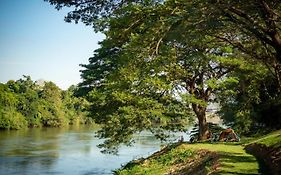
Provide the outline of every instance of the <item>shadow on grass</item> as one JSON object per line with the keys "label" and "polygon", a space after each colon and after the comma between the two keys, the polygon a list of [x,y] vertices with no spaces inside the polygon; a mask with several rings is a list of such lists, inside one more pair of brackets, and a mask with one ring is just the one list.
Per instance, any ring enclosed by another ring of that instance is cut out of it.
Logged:
{"label": "shadow on grass", "polygon": [[275,157],[270,154],[271,153],[273,153],[273,151],[269,149],[269,148],[264,145],[258,144],[250,144],[245,147],[246,152],[255,156],[259,164],[259,172],[264,175],[277,174],[281,174],[279,173],[274,173],[273,169],[274,169],[279,165],[274,165],[270,159],[270,158]]}
{"label": "shadow on grass", "polygon": [[233,163],[244,162],[256,162],[256,159],[254,157],[250,156],[237,155],[233,154],[222,154],[222,157],[221,158],[225,160],[225,162]]}
{"label": "shadow on grass", "polygon": [[220,152],[220,157],[222,161],[221,164],[221,172],[220,170],[218,174],[232,174],[255,175],[260,174],[257,170],[255,166],[256,160],[253,156],[250,156],[246,154],[240,153],[234,153],[224,152]]}
{"label": "shadow on grass", "polygon": [[219,174],[229,174],[242,175],[257,175],[257,173],[250,173],[251,170],[250,170],[246,172],[233,172],[223,171],[225,170],[221,171],[220,170]]}

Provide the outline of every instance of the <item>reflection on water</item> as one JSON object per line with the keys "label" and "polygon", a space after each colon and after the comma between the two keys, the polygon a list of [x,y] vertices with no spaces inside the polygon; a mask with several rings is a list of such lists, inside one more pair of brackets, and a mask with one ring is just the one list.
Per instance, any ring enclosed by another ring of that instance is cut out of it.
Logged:
{"label": "reflection on water", "polygon": [[112,170],[118,168],[123,164],[133,159],[148,155],[159,149],[161,143],[157,141],[149,134],[143,133],[137,136],[136,143],[133,147],[121,147],[120,151],[118,156],[114,155],[101,154],[100,151],[96,146],[102,141],[94,137],[96,129],[97,128],[81,126],[83,127],[57,128],[51,128],[33,129],[14,131],[0,131],[0,174],[68,174],[95,175],[111,174]]}

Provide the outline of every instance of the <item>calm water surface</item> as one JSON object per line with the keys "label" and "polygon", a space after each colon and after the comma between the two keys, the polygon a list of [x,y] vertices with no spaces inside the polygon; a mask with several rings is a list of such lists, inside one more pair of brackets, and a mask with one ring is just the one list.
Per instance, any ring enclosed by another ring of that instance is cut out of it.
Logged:
{"label": "calm water surface", "polygon": [[[123,164],[133,159],[148,155],[160,149],[161,143],[148,133],[143,133],[135,137],[137,138],[136,144],[132,147],[121,147],[118,156],[114,155],[102,154],[96,146],[103,141],[96,138],[95,135],[96,128],[82,126],[84,127],[56,128],[51,128],[33,129],[14,131],[0,131],[0,175],[6,175],[13,174],[18,175],[49,174],[90,175],[99,175],[112,174],[112,170],[119,168]],[[178,133],[177,137],[182,133]]]}

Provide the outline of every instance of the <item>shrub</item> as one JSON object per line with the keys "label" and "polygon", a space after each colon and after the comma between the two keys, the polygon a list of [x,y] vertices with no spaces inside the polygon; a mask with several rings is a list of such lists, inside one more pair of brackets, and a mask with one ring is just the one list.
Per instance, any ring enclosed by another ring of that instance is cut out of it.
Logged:
{"label": "shrub", "polygon": [[0,128],[5,129],[19,129],[26,128],[28,123],[25,119],[23,115],[20,113],[12,109],[5,108],[5,109],[0,110]]}

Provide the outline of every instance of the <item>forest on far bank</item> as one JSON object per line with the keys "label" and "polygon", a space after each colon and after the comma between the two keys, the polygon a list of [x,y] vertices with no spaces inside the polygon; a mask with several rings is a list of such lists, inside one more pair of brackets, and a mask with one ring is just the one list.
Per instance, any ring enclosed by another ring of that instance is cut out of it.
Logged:
{"label": "forest on far bank", "polygon": [[88,103],[84,98],[74,96],[75,86],[71,86],[68,90],[61,90],[55,83],[46,81],[40,83],[32,80],[30,76],[24,76],[23,78],[15,81],[11,80],[6,83],[0,83],[0,129],[20,129],[30,127],[61,127],[70,124],[91,123],[91,119],[87,117],[87,113],[84,110]]}

